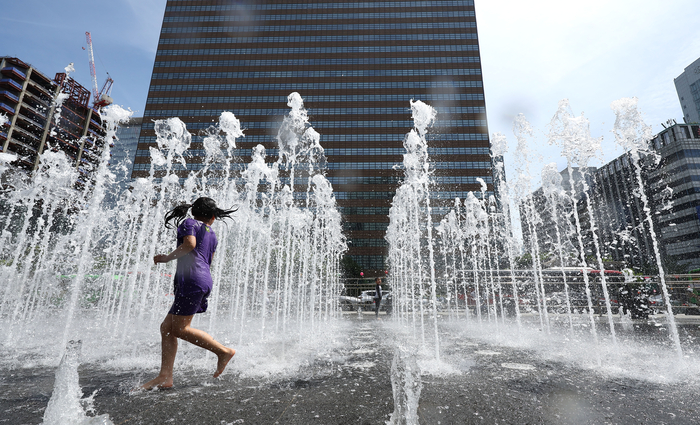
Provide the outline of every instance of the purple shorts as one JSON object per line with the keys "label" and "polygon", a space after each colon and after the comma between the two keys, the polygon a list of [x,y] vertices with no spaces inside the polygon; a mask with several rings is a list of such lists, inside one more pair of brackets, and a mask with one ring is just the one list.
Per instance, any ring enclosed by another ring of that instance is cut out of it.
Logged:
{"label": "purple shorts", "polygon": [[207,298],[211,292],[209,290],[205,290],[195,287],[186,292],[184,291],[176,291],[174,303],[168,313],[170,314],[182,316],[189,316],[198,313],[205,313],[208,305]]}

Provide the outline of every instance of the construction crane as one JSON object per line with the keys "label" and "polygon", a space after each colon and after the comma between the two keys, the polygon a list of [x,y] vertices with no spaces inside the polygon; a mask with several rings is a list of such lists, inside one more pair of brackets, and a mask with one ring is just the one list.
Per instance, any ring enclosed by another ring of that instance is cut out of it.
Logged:
{"label": "construction crane", "polygon": [[108,75],[107,79],[104,84],[101,91],[98,92],[98,86],[93,50],[92,41],[90,32],[85,32],[86,36],[89,58],[90,71],[92,80],[93,107],[98,108],[106,106],[112,103],[113,99],[108,94],[111,89],[114,80]]}

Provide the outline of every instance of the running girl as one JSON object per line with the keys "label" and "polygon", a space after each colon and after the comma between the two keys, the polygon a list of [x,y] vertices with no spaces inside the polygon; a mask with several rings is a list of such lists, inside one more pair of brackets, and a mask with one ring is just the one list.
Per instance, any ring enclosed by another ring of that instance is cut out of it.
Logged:
{"label": "running girl", "polygon": [[[221,210],[211,198],[200,197],[192,204],[184,204],[174,208],[165,216],[165,225],[168,229],[173,227],[170,221],[174,219],[177,226],[177,249],[166,255],[160,254],[154,256],[154,263],[165,263],[177,259],[177,268],[175,276],[175,301],[160,327],[162,342],[162,356],[160,373],[156,378],[142,385],[143,389],[149,390],[155,388],[169,388],[173,386],[173,369],[178,346],[178,338],[206,349],[217,355],[217,367],[213,377],[219,377],[235,353],[234,349],[223,346],[207,333],[189,326],[195,314],[205,312],[207,308],[207,298],[212,288],[213,283],[210,271],[210,267],[217,244],[217,238],[211,227],[215,219],[229,218],[235,210]],[[190,207],[194,218],[185,218]]]}

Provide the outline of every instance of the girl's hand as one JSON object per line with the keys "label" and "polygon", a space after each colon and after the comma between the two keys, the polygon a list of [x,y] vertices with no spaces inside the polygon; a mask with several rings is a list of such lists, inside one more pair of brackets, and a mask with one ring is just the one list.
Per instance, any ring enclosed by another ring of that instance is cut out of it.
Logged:
{"label": "girl's hand", "polygon": [[172,260],[178,259],[186,255],[193,250],[196,246],[196,237],[192,235],[188,235],[183,238],[182,242],[172,253],[165,255],[162,254],[156,255],[153,258],[155,264],[162,263],[166,263]]}
{"label": "girl's hand", "polygon": [[169,257],[168,255],[158,254],[160,255],[155,255],[153,258],[154,264],[162,263],[166,263],[170,261]]}

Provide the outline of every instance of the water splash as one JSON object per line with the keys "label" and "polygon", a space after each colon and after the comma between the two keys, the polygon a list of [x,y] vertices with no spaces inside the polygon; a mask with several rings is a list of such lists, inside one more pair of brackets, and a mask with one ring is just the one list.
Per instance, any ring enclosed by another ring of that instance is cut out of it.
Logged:
{"label": "water splash", "polygon": [[555,246],[559,259],[559,265],[561,268],[561,274],[564,287],[566,311],[569,323],[570,332],[573,334],[573,324],[572,309],[570,297],[570,291],[568,279],[564,269],[566,262],[565,257],[564,242],[562,238],[560,227],[560,202],[563,201],[568,204],[562,185],[563,178],[557,170],[556,163],[551,163],[544,166],[541,174],[542,178],[542,186],[543,192],[549,204],[550,212],[555,231]]}
{"label": "water splash", "polygon": [[654,229],[649,201],[645,191],[641,172],[640,157],[641,153],[650,153],[649,142],[652,138],[651,128],[644,123],[641,113],[637,106],[637,98],[623,98],[612,103],[611,107],[616,115],[616,119],[613,132],[617,143],[625,149],[629,154],[635,170],[635,175],[638,187],[638,195],[641,199],[644,207],[645,219],[648,225],[662,289],[664,300],[667,310],[666,314],[669,320],[669,331],[679,357],[683,359],[683,353],[673,312],[666,280],[665,273],[661,259],[657,236]]}
{"label": "water splash", "polygon": [[516,167],[518,178],[514,184],[514,191],[517,202],[523,207],[526,223],[522,223],[527,227],[527,232],[530,237],[530,249],[533,265],[535,284],[535,293],[541,327],[549,333],[551,329],[544,285],[538,235],[535,229],[541,222],[541,218],[530,193],[531,183],[531,176],[529,168],[529,144],[528,139],[534,137],[534,130],[523,114],[518,114],[512,127],[518,141]]}
{"label": "water splash", "polygon": [[491,138],[491,150],[494,161],[494,178],[493,178],[496,195],[497,209],[501,209],[499,217],[500,227],[503,233],[503,246],[506,252],[507,258],[507,263],[510,270],[509,276],[510,280],[517,326],[520,329],[522,325],[520,306],[520,296],[517,285],[514,271],[515,269],[515,251],[518,244],[514,237],[511,221],[511,197],[508,185],[506,183],[505,165],[503,161],[503,157],[508,150],[508,145],[507,138],[501,133],[494,133]]}
{"label": "water splash", "polygon": [[[132,113],[114,104],[100,112],[108,135],[97,142],[104,150],[90,190],[78,191],[73,187],[78,175],[62,153],[46,150],[41,157],[40,167],[33,179],[1,195],[6,214],[0,221],[1,258],[0,274],[7,285],[1,290],[0,315],[5,321],[0,336],[14,355],[31,349],[33,343],[15,337],[21,333],[47,326],[59,337],[44,340],[54,348],[65,346],[67,340],[82,338],[88,332],[85,323],[102,330],[102,338],[124,346],[137,328],[156,329],[172,300],[172,265],[152,265],[153,254],[175,246],[175,234],[163,227],[163,215],[173,206],[203,196],[214,197],[219,205],[240,207],[232,223],[213,224],[220,243],[211,269],[216,284],[210,297],[209,330],[224,340],[246,342],[253,332],[264,338],[275,338],[279,331],[289,338],[303,339],[306,334],[318,330],[319,322],[336,316],[335,293],[340,292],[337,276],[339,260],[346,247],[331,186],[323,175],[325,160],[319,142],[320,136],[305,120],[297,148],[278,162],[266,163],[264,147],[255,148],[249,169],[239,175],[240,159],[225,154],[233,154],[236,138],[244,136],[239,120],[229,112],[223,113],[219,123],[205,134],[205,153],[200,169],[186,170],[191,164],[184,160],[193,139],[185,124],[177,118],[155,121],[157,148],[151,147],[152,161],[147,177],[133,180],[130,190],[112,194],[116,205],[104,203],[106,192],[118,190],[110,184],[114,177],[108,169],[109,146],[119,124]],[[292,171],[288,161],[304,168],[300,180],[306,184],[307,190],[299,196],[297,184],[283,185],[280,171]],[[307,115],[293,95],[293,118]],[[265,325],[259,330],[251,320],[260,318]],[[57,349],[44,348],[43,353],[57,353]]]}
{"label": "water splash", "polygon": [[[587,166],[589,161],[594,155],[597,149],[594,140],[593,145],[588,143],[591,139],[588,133],[588,124],[583,117],[575,117],[569,112],[568,100],[562,100],[557,111],[550,124],[551,130],[548,136],[550,144],[559,145],[567,161],[567,167],[570,184],[570,196],[575,207],[577,199],[576,188],[573,171],[573,164],[578,164],[581,169]],[[587,263],[580,218],[578,212],[578,208],[572,208],[576,230],[580,265],[584,271],[583,273],[591,332],[596,346],[599,342],[595,324],[589,278],[586,272],[588,265]]]}
{"label": "water splash", "polygon": [[402,346],[398,346],[394,352],[391,368],[391,380],[394,403],[394,410],[391,415],[390,419],[387,423],[391,425],[417,425],[419,422],[418,411],[420,395],[422,390],[421,372],[416,359],[416,353]]}
{"label": "water splash", "polygon": [[69,341],[55,376],[54,388],[43,418],[43,425],[112,425],[113,423],[107,414],[96,416],[88,416],[87,411],[94,414],[93,399],[95,393],[85,399],[79,384],[78,370],[82,341]]}
{"label": "water splash", "polygon": [[[410,105],[414,119],[414,127],[406,136],[403,143],[406,150],[403,163],[405,176],[393,199],[389,214],[390,222],[386,237],[390,244],[390,264],[392,276],[408,277],[407,281],[399,281],[395,287],[399,309],[405,319],[410,306],[412,313],[414,330],[416,326],[416,302],[419,308],[421,340],[425,346],[426,339],[424,317],[425,308],[423,300],[426,295],[426,283],[430,288],[429,298],[433,319],[433,329],[435,356],[438,360],[440,356],[438,329],[437,298],[437,285],[435,275],[435,255],[432,236],[433,226],[430,202],[430,179],[426,130],[435,122],[436,112],[432,107],[420,101],[411,101]],[[424,246],[428,253],[427,258],[423,258],[422,251]]]}

